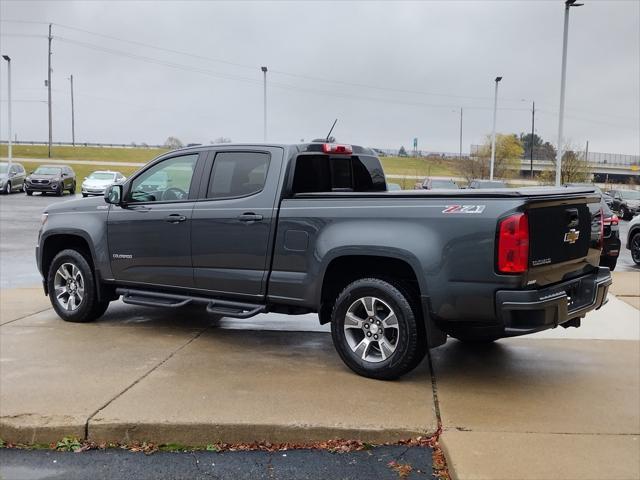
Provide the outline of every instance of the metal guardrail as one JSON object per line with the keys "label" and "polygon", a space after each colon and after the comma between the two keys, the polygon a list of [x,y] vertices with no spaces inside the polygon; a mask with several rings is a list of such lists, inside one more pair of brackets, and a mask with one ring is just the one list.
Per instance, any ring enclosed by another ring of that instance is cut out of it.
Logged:
{"label": "metal guardrail", "polygon": [[[169,148],[163,145],[150,145],[142,143],[140,144],[128,144],[106,143],[80,142],[76,142],[75,146],[78,147],[114,148],[145,148],[164,149]],[[30,145],[47,146],[49,142],[33,141],[13,141],[12,145]],[[71,147],[74,146],[71,142],[52,142],[52,146],[67,146]],[[4,140],[0,140],[0,144],[4,145],[8,145],[8,141]]]}

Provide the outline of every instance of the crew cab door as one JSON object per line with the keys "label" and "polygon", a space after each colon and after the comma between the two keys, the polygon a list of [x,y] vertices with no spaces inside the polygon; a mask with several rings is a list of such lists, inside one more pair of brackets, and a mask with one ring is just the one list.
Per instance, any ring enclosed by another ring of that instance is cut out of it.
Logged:
{"label": "crew cab door", "polygon": [[128,182],[125,189],[125,207],[111,205],[108,217],[108,242],[112,273],[118,281],[191,288],[193,284],[193,270],[191,262],[191,218],[204,160],[198,152],[167,157],[153,164]]}
{"label": "crew cab door", "polygon": [[249,149],[237,147],[228,149],[210,152],[200,191],[201,200],[194,207],[192,225],[192,255],[196,288],[226,296],[236,296],[252,299],[265,295],[266,283],[276,218],[277,195],[284,149],[276,147]]}

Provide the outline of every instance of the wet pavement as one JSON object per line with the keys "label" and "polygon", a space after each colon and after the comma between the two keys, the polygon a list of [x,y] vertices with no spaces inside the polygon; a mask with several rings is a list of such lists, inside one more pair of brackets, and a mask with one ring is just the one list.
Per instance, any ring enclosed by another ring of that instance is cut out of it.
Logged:
{"label": "wet pavement", "polygon": [[102,451],[91,451],[80,454],[65,452],[10,450],[0,449],[0,478],[8,480],[53,480],[120,479],[124,480],[169,479],[175,480],[226,479],[360,479],[364,478],[398,480],[399,476],[392,467],[396,465],[409,466],[407,479],[432,479],[432,460],[430,448],[390,446],[349,453],[333,453],[317,450],[294,450],[274,452],[233,452],[219,453],[203,451],[184,453],[159,452],[149,455],[113,449]]}

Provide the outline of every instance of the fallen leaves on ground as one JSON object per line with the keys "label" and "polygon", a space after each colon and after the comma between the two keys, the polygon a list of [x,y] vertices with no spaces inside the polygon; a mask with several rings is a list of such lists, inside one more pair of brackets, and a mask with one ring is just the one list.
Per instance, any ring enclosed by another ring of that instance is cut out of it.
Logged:
{"label": "fallen leaves on ground", "polygon": [[413,468],[410,464],[403,463],[399,463],[395,461],[390,461],[387,465],[393,470],[397,473],[400,478],[404,478],[408,477],[411,472],[412,472]]}

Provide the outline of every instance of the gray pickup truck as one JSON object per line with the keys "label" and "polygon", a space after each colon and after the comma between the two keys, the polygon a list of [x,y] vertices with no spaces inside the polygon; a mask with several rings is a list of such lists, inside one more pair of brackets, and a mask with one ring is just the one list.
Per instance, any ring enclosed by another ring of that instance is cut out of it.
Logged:
{"label": "gray pickup truck", "polygon": [[102,316],[111,301],[121,298],[127,304],[175,308],[200,303],[212,314],[241,318],[265,312],[296,314],[317,312],[321,323],[330,323],[335,348],[345,363],[358,374],[379,379],[394,379],[413,369],[422,360],[428,348],[444,344],[448,334],[464,342],[484,342],[561,326],[578,326],[586,313],[603,305],[611,279],[609,269],[599,267],[603,223],[598,193],[586,188],[406,191],[388,192],[381,163],[372,150],[357,146],[323,143],[293,145],[259,144],[203,146],[172,151],[155,159],[122,184],[109,187],[103,198],[75,200],[49,206],[43,216],[36,253],[45,291],[58,315],[66,321],[87,322]]}

